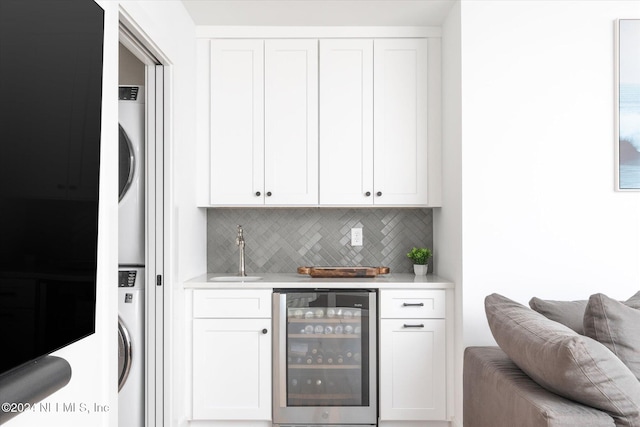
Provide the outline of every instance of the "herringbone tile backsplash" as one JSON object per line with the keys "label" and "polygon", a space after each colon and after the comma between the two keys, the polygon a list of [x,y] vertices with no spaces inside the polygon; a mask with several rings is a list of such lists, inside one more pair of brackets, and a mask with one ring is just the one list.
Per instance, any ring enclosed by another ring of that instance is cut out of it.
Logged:
{"label": "herringbone tile backsplash", "polygon": [[[243,225],[246,244],[245,248],[246,268],[247,274],[272,273],[295,273],[299,266],[388,266],[392,273],[412,273],[412,262],[405,255],[413,246],[433,248],[432,209],[357,209],[279,208],[237,209],[220,208],[207,210],[207,268],[209,273],[238,273],[238,249],[235,243],[237,225]],[[353,248],[350,244],[350,230],[354,227],[363,227],[363,246]]]}

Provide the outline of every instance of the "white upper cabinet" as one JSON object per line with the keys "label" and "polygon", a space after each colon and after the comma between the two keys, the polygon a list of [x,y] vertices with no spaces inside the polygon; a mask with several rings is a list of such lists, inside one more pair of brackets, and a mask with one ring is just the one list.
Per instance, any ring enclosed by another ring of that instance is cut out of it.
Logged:
{"label": "white upper cabinet", "polygon": [[211,104],[210,127],[211,143],[210,147],[211,203],[235,205],[262,204],[262,198],[254,195],[255,191],[262,191],[264,184],[264,97],[263,40],[213,40],[211,44]]}
{"label": "white upper cabinet", "polygon": [[320,203],[331,205],[372,205],[374,188],[373,161],[374,150],[373,139],[373,40],[350,39],[320,40]]}
{"label": "white upper cabinet", "polygon": [[375,152],[374,163],[374,200],[376,205],[428,205],[427,120],[428,116],[427,105],[427,39],[390,39],[388,40],[376,40],[374,46],[374,139]]}
{"label": "white upper cabinet", "polygon": [[266,40],[265,48],[265,203],[281,205],[317,205],[318,200],[318,40]]}
{"label": "white upper cabinet", "polygon": [[198,195],[200,206],[439,206],[441,202],[441,114],[440,41],[439,37],[399,38],[254,39],[223,39],[203,40],[198,43],[199,68],[197,106],[199,147],[204,156],[199,156],[198,167],[202,188]]}
{"label": "white upper cabinet", "polygon": [[210,204],[215,205],[317,205],[318,201],[318,114],[317,75],[318,69],[317,40],[213,40],[211,44],[210,153]]}
{"label": "white upper cabinet", "polygon": [[430,141],[428,127],[436,118],[428,110],[429,66],[428,39],[392,39],[356,40],[322,40],[320,46],[320,204],[327,205],[431,206],[439,204],[439,149],[438,140]]}

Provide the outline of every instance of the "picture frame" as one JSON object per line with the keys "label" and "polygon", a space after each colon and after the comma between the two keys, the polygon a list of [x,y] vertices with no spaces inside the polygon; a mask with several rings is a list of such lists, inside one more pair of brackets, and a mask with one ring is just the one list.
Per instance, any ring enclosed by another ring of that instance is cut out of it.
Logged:
{"label": "picture frame", "polygon": [[616,40],[615,77],[616,81],[615,92],[616,103],[615,116],[615,183],[617,191],[640,191],[640,19],[617,19],[616,24]]}

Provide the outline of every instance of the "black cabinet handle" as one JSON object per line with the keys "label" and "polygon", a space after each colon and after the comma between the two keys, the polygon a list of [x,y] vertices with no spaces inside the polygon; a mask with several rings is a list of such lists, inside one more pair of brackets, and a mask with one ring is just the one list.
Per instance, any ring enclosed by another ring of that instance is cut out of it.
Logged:
{"label": "black cabinet handle", "polygon": [[424,306],[424,303],[420,302],[422,303],[403,303],[403,307],[420,307]]}
{"label": "black cabinet handle", "polygon": [[375,194],[379,197],[380,196],[382,196],[382,192],[380,191],[379,191]]}
{"label": "black cabinet handle", "polygon": [[266,193],[267,198],[268,197],[271,197],[272,195],[272,194],[270,191]]}
{"label": "black cabinet handle", "polygon": [[262,334],[267,334],[268,332],[269,331],[265,328],[261,330]]}
{"label": "black cabinet handle", "polygon": [[261,192],[259,191],[258,190],[255,194],[255,196],[259,197],[260,195],[261,197]]}
{"label": "black cabinet handle", "polygon": [[404,323],[403,328],[424,328],[424,324],[419,324],[415,325],[411,324],[405,324]]}
{"label": "black cabinet handle", "polygon": [[371,196],[371,192],[369,191],[368,190],[365,194],[366,198],[367,197]]}

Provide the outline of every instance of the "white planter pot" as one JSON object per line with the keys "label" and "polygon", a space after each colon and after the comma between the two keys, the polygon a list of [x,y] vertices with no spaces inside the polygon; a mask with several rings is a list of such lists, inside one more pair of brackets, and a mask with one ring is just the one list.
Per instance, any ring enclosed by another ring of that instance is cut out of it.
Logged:
{"label": "white planter pot", "polygon": [[414,264],[413,266],[415,275],[425,275],[427,274],[428,266],[427,264],[423,265]]}

